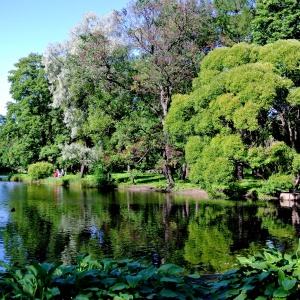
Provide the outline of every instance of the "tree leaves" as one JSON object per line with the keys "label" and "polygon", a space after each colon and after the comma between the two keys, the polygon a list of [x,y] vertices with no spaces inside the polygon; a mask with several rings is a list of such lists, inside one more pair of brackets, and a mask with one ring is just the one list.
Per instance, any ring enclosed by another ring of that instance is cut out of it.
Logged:
{"label": "tree leaves", "polygon": [[[191,133],[195,142],[198,135],[198,140],[195,145],[201,145],[201,149],[191,145],[188,138],[186,144],[186,156],[191,164],[190,180],[201,184],[203,188],[208,188],[225,190],[237,177],[239,166],[250,167],[254,173],[267,179],[272,174],[282,172],[288,175],[291,171],[291,166],[295,152],[290,148],[300,151],[298,138],[299,134],[299,120],[297,116],[300,111],[298,103],[298,80],[296,75],[300,60],[300,42],[294,40],[280,41],[263,47],[241,43],[232,47],[223,47],[213,50],[203,60],[199,77],[194,80],[192,93],[178,97],[171,105],[170,112],[170,128],[171,133],[176,136],[182,128],[188,128],[187,134]],[[287,150],[273,155],[272,151],[279,142],[284,144]],[[190,107],[194,115],[183,114]],[[219,171],[219,175],[215,174],[214,167]],[[220,162],[217,168],[215,161]]]}

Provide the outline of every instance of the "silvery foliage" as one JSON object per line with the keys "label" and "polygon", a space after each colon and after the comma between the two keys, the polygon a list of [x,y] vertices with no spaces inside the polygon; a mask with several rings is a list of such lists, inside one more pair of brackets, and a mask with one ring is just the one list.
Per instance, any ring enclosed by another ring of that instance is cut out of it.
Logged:
{"label": "silvery foliage", "polygon": [[49,44],[43,56],[43,63],[45,66],[45,71],[49,81],[50,86],[50,90],[53,96],[53,102],[52,104],[54,108],[62,107],[64,110],[64,121],[67,127],[71,129],[71,138],[76,138],[78,130],[87,117],[82,111],[81,114],[72,102],[76,95],[74,95],[70,86],[72,82],[72,64],[68,61],[68,57],[79,54],[80,46],[82,41],[80,37],[86,35],[97,32],[99,32],[109,40],[109,46],[107,47],[107,51],[112,51],[124,44],[119,33],[117,21],[115,23],[114,12],[100,18],[94,13],[85,13],[82,22],[73,27],[69,34],[69,39],[61,43]]}
{"label": "silvery foliage", "polygon": [[61,145],[62,151],[62,157],[64,161],[74,161],[87,164],[92,163],[98,161],[101,154],[101,149],[96,147],[92,148],[89,148],[81,144],[77,143],[71,143],[70,145],[66,144],[62,146]]}

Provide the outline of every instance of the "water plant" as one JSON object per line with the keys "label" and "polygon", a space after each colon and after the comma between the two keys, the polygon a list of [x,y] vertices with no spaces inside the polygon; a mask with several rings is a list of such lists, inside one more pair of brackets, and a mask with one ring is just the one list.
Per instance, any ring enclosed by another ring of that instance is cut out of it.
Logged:
{"label": "water plant", "polygon": [[104,259],[100,261],[93,260],[90,255],[82,255],[77,257],[77,264],[72,266],[67,266],[44,263],[35,263],[22,269],[16,269],[3,263],[2,266],[6,270],[1,272],[0,286],[0,290],[2,294],[2,299],[11,299],[15,298],[28,299],[75,299],[79,300],[88,299],[165,299],[169,298],[178,299],[197,299],[197,286],[192,283],[191,279],[195,278],[199,278],[199,275],[188,275],[184,276],[184,269],[172,264],[167,264],[157,268],[152,265],[126,259],[118,261],[111,259]]}
{"label": "water plant", "polygon": [[218,278],[219,280],[210,285],[210,297],[207,299],[236,299],[234,300],[249,299],[263,300],[268,299],[300,299],[300,258],[299,254],[300,248],[300,239],[299,246],[295,253],[291,255],[281,252],[270,244],[268,248],[261,253],[255,255],[249,258],[241,257],[237,258],[240,264],[239,268],[227,272]]}
{"label": "water plant", "polygon": [[198,274],[187,274],[183,268],[173,264],[165,264],[158,268],[152,264],[140,261],[104,259],[98,261],[91,258],[91,256],[86,254],[78,256],[75,265],[69,266],[58,264],[40,263],[36,262],[22,269],[2,263],[1,265],[3,269],[0,274],[0,291],[1,299],[74,299],[78,300],[93,299],[112,299],[116,300],[139,299],[231,299],[239,300],[246,299],[266,300],[271,299],[300,299],[300,239],[297,251],[293,254],[282,253],[270,245],[264,251],[249,258],[243,257],[238,257],[238,267],[210,280]]}

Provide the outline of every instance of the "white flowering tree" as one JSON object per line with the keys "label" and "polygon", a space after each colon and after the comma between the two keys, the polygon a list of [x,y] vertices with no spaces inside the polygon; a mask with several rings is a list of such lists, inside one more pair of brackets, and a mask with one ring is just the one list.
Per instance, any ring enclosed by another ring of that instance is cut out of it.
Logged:
{"label": "white flowering tree", "polygon": [[97,148],[98,147],[90,148],[86,147],[86,146],[79,143],[73,143],[69,144],[65,144],[64,146],[61,146],[62,150],[62,158],[64,162],[71,166],[80,164],[81,167],[80,172],[80,178],[82,178],[86,167],[90,164],[94,163],[94,162],[98,161],[101,153],[101,149]]}
{"label": "white flowering tree", "polygon": [[76,25],[70,33],[70,38],[62,43],[50,44],[45,52],[43,60],[48,78],[51,86],[51,92],[53,96],[53,106],[62,108],[64,112],[64,122],[71,131],[71,148],[64,146],[64,157],[70,157],[65,149],[71,151],[73,157],[78,150],[77,158],[82,158],[81,175],[90,159],[81,157],[88,157],[91,150],[102,141],[103,136],[111,132],[114,126],[115,120],[122,117],[128,106],[124,104],[129,98],[126,93],[129,89],[127,81],[129,75],[125,74],[127,67],[128,53],[121,40],[117,36],[112,15],[108,15],[101,19],[91,12],[84,16],[82,23]]}

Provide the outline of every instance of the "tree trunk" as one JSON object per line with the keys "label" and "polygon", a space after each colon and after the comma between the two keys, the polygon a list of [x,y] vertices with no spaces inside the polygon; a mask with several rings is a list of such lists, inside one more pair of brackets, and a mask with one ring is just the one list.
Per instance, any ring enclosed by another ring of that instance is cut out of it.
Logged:
{"label": "tree trunk", "polygon": [[[170,151],[170,146],[168,142],[165,137],[165,150],[163,155],[164,161],[163,171],[167,181],[167,188],[168,190],[174,187],[175,186],[175,182],[173,177],[171,168],[170,163],[171,154]],[[165,136],[166,138],[166,135]]]}
{"label": "tree trunk", "polygon": [[298,188],[300,184],[300,169],[298,172],[298,175],[294,184],[293,188],[293,192],[297,192],[296,191]]}
{"label": "tree trunk", "polygon": [[169,90],[169,88],[167,93],[165,93],[164,88],[163,86],[160,86],[160,92],[161,90],[160,99],[161,106],[163,110],[163,115],[161,119],[163,128],[164,140],[164,151],[163,155],[164,163],[163,169],[167,182],[167,188],[168,190],[174,187],[175,186],[175,182],[172,173],[170,164],[171,156],[171,147],[169,143],[168,135],[164,128],[165,123],[165,119],[167,115],[171,101],[171,94]]}
{"label": "tree trunk", "polygon": [[241,162],[237,162],[236,164],[235,162],[235,173],[236,177],[240,182],[243,178],[243,164]]}
{"label": "tree trunk", "polygon": [[80,178],[83,178],[85,170],[85,164],[86,163],[82,162],[80,173]]}
{"label": "tree trunk", "polygon": [[186,165],[186,163],[183,163],[180,169],[180,180],[183,181],[185,180],[186,176],[186,168],[187,170]]}

